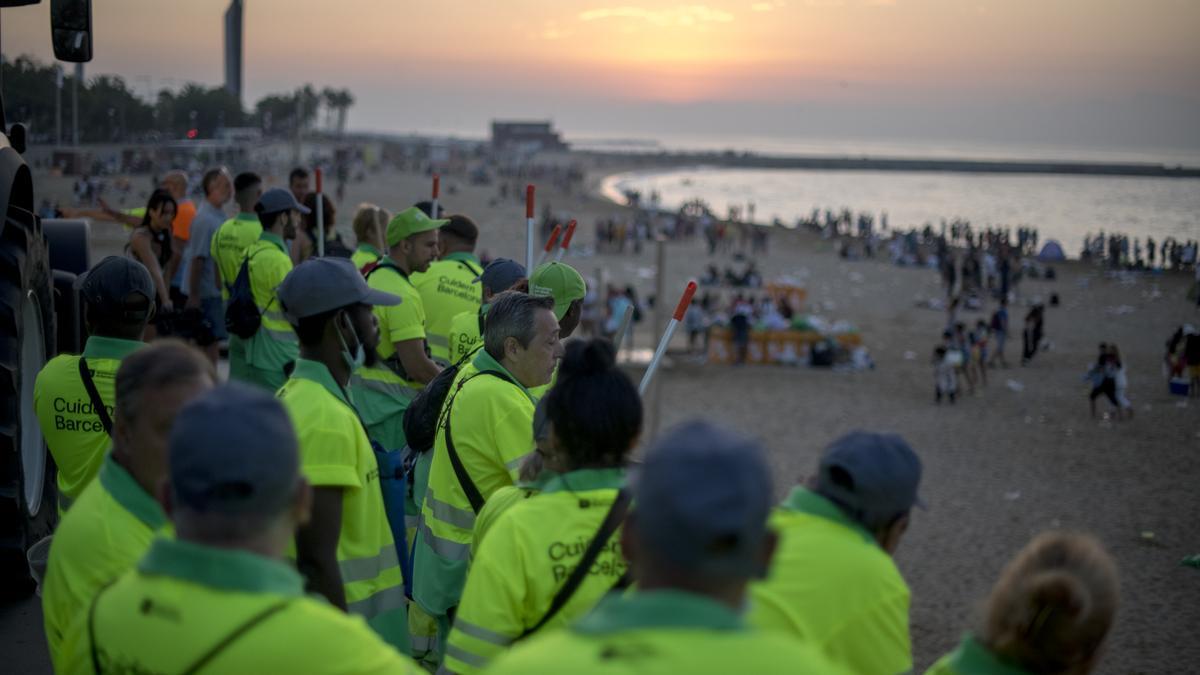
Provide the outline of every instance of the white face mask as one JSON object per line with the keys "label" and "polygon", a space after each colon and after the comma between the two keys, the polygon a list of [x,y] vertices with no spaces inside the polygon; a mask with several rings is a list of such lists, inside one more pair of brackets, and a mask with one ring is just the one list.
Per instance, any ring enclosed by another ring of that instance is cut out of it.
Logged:
{"label": "white face mask", "polygon": [[345,362],[352,372],[363,366],[366,359],[365,351],[361,341],[349,317],[348,313],[343,313],[346,326],[354,337],[356,345],[352,355],[342,334],[338,331],[339,338],[342,346],[342,355]]}

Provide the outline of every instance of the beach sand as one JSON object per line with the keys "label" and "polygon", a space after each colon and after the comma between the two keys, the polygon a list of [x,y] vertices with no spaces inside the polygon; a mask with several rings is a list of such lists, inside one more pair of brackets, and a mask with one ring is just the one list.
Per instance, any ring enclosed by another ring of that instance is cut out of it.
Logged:
{"label": "beach sand", "polygon": [[[872,371],[847,373],[777,366],[700,366],[681,359],[658,376],[662,392],[659,428],[697,416],[761,437],[771,452],[777,498],[814,470],[821,448],[839,435],[858,428],[901,433],[918,451],[925,465],[922,492],[929,509],[916,512],[896,558],[912,589],[912,637],[918,673],[953,646],[978,616],[978,606],[1005,563],[1037,532],[1057,528],[1094,533],[1116,557],[1122,577],[1122,605],[1099,673],[1184,673],[1200,662],[1200,570],[1179,566],[1184,556],[1200,553],[1200,401],[1169,396],[1160,370],[1164,342],[1180,322],[1200,323],[1200,313],[1183,298],[1191,275],[1167,275],[1121,283],[1077,262],[1058,266],[1058,281],[1025,281],[1021,289],[1027,297],[1058,292],[1063,305],[1047,308],[1046,333],[1054,349],[1038,355],[1029,367],[1019,367],[1021,304],[1011,308],[1013,334],[1007,348],[1010,369],[989,371],[989,386],[951,406],[935,407],[930,356],[945,321],[945,313],[915,306],[916,298],[941,296],[935,271],[894,267],[882,261],[845,262],[832,253],[832,244],[805,232],[773,233],[770,256],[756,260],[767,281],[782,274],[805,274],[810,306],[833,303],[822,315],[856,324],[878,367]],[[497,202],[495,187],[470,187],[464,178],[445,176],[442,204],[475,218],[481,227],[480,250],[521,260],[524,255],[524,212],[520,201]],[[1132,421],[1090,420],[1082,377],[1100,341],[1117,342],[1125,359],[1136,416]],[[370,200],[394,211],[428,194],[429,180],[425,175],[388,173],[349,186],[337,220],[347,234],[355,204]],[[611,280],[636,284],[643,299],[653,293],[654,246],[647,246],[640,255],[568,257],[586,277],[605,267]],[[593,245],[595,219],[625,211],[588,193],[566,195],[539,185],[539,214],[544,200],[580,221],[574,244],[580,249]],[[709,260],[702,240],[668,244],[667,293],[671,307],[688,278],[699,275]],[[126,237],[119,226],[100,224],[94,228],[94,256],[118,253]],[[39,198],[67,198],[69,179],[39,182]],[[652,311],[634,335],[636,347],[653,346]],[[986,314],[966,312],[961,318],[972,323]],[[587,181],[593,191],[603,174],[595,173]],[[1018,392],[1006,385],[1009,379],[1024,388]]]}

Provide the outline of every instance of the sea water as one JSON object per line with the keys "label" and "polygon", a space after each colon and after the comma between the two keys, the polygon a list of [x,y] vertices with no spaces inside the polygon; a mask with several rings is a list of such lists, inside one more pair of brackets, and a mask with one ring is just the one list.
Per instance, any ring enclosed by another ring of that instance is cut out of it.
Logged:
{"label": "sea water", "polygon": [[754,222],[769,223],[778,218],[790,227],[816,209],[840,211],[844,208],[874,214],[877,228],[884,212],[890,229],[922,228],[928,222],[937,230],[942,220],[965,219],[974,227],[1005,226],[1015,229],[1020,226],[1037,227],[1040,242],[1057,239],[1071,258],[1079,256],[1086,234],[1119,232],[1143,240],[1150,236],[1160,243],[1169,236],[1182,241],[1200,238],[1200,179],[926,172],[837,171],[788,169],[734,169],[696,167],[683,169],[623,173],[607,177],[602,188],[606,197],[623,204],[625,191],[639,191],[644,206],[655,191],[663,208],[675,209],[689,200],[703,199],[717,216],[724,217],[730,206],[739,207],[744,219],[748,204],[754,203]]}

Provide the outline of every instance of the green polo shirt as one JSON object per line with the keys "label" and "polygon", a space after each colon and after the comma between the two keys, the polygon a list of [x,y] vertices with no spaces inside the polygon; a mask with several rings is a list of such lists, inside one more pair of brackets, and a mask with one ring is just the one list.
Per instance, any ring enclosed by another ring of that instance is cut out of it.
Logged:
{"label": "green polo shirt", "polygon": [[[34,386],[34,408],[45,440],[58,469],[57,480],[61,510],[65,511],[97,474],[111,440],[93,409],[90,398],[79,374],[79,355],[62,354],[51,359],[38,374]],[[123,358],[145,345],[141,342],[93,335],[88,338],[83,352],[100,398],[105,404],[110,417],[115,419],[115,374]]]}
{"label": "green polo shirt", "polygon": [[[477,673],[541,620],[601,526],[625,481],[622,469],[583,469],[549,477],[542,485],[540,493],[511,505],[490,528],[490,537],[482,539],[473,559],[445,653],[445,665],[456,673]],[[625,573],[627,565],[619,549],[619,529],[613,532],[585,578],[570,599],[539,632],[562,627],[591,610]]]}
{"label": "green polo shirt", "polygon": [[1029,672],[1009,662],[1003,660],[968,633],[956,649],[939,660],[925,672],[925,675],[1032,675]]}
{"label": "green polo shirt", "polygon": [[748,628],[733,610],[709,598],[675,590],[658,590],[606,597],[595,610],[568,629],[538,634],[498,658],[486,672],[501,675],[552,672],[580,675],[626,673],[772,673],[841,674],[849,672],[833,664],[815,648],[783,635]]}
{"label": "green polo shirt", "polygon": [[169,527],[167,519],[156,500],[139,485],[130,473],[116,462],[109,453],[105,457],[97,479],[85,489],[73,508],[66,514],[56,530],[52,541],[47,570],[42,587],[42,604],[47,642],[56,672],[66,672],[59,666],[64,646],[63,640],[72,621],[86,609],[96,591],[133,567],[149,546],[156,532]]}
{"label": "green polo shirt", "polygon": [[315,487],[339,488],[342,493],[342,519],[336,553],[349,611],[362,616],[388,642],[405,653],[409,652],[407,619],[402,574],[379,483],[379,469],[373,450],[349,398],[323,363],[299,358],[287,383],[276,394],[290,415],[299,443],[301,467],[309,483]]}
{"label": "green polo shirt", "polygon": [[863,675],[893,675],[913,669],[909,631],[909,590],[890,556],[867,530],[844,514],[840,508],[814,492],[797,487],[771,517],[771,525],[779,533],[779,542],[767,580],[751,584],[748,620],[757,627],[785,632],[822,649],[831,659]]}
{"label": "green polo shirt", "polygon": [[477,280],[482,272],[482,265],[473,254],[465,252],[455,252],[431,263],[427,271],[423,273],[414,273],[411,278],[421,297],[425,314],[426,334],[432,358],[446,365],[453,361],[449,346],[451,325],[455,317],[464,312],[478,311],[481,304],[482,292],[481,283]]}
{"label": "green polo shirt", "polygon": [[261,223],[256,213],[239,212],[235,217],[224,222],[215,232],[210,243],[210,255],[217,264],[221,277],[221,292],[224,299],[228,300],[230,291],[244,258],[247,248],[257,241],[262,233]]}
{"label": "green polo shirt", "polygon": [[225,673],[390,673],[414,675],[423,672],[380,640],[359,616],[347,615],[321,601],[304,596],[303,580],[288,564],[245,551],[215,548],[189,542],[157,539],[135,569],[100,594],[91,609],[90,631],[86,613],[74,624],[68,642],[71,648],[62,672],[92,673],[92,647],[108,671],[151,673],[184,672],[202,656],[215,649],[202,672]]}

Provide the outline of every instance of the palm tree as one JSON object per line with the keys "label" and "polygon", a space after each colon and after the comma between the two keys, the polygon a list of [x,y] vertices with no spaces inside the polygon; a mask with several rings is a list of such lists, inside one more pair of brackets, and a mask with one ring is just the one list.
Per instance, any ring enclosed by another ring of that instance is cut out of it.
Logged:
{"label": "palm tree", "polygon": [[[348,109],[354,105],[355,99],[351,92],[347,89],[337,90],[331,90],[327,89],[326,99],[328,103],[337,113],[337,132],[339,136],[343,134],[345,130],[346,120]],[[329,94],[332,94],[332,98],[329,98]]]}

